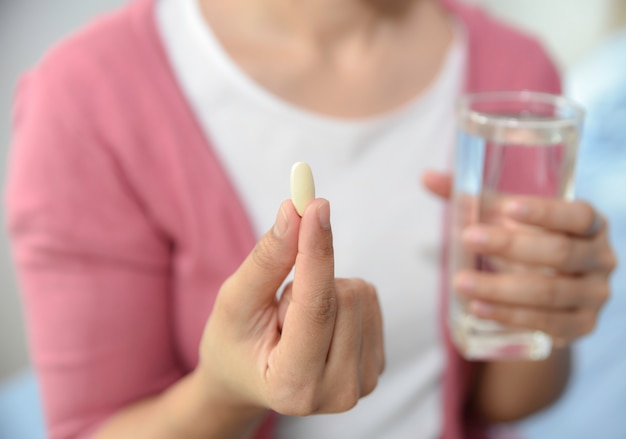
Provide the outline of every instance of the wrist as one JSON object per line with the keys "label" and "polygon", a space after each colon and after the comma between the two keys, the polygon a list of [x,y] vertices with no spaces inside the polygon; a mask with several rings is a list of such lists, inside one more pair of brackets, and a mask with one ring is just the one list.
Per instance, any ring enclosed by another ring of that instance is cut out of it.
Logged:
{"label": "wrist", "polygon": [[266,416],[268,410],[239,400],[219,385],[208,378],[201,368],[198,368],[182,379],[178,391],[182,394],[172,399],[175,403],[168,405],[168,427],[180,437],[192,439],[201,438],[239,439],[251,437]]}
{"label": "wrist", "polygon": [[214,377],[209,368],[201,365],[202,361],[189,376],[194,383],[194,388],[199,392],[198,399],[206,408],[225,410],[240,413],[244,413],[253,416],[266,413],[267,409],[256,403],[244,395],[235,386]]}

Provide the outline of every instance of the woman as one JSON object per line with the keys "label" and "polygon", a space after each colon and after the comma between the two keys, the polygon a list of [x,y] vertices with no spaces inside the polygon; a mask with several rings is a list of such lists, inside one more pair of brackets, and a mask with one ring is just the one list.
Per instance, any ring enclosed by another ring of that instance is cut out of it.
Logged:
{"label": "woman", "polygon": [[[27,313],[33,357],[40,379],[51,438],[245,438],[249,437],[334,438],[481,437],[484,423],[517,419],[549,405],[564,388],[570,361],[567,344],[590,330],[607,293],[607,277],[615,262],[596,213],[586,204],[529,200],[510,216],[546,230],[528,243],[523,236],[480,227],[466,231],[466,246],[521,263],[552,266],[559,275],[526,279],[524,296],[518,293],[519,281],[510,275],[479,276],[476,272],[455,280],[458,290],[471,299],[476,313],[508,324],[547,331],[560,343],[548,361],[529,364],[467,364],[439,336],[437,315],[440,268],[435,255],[442,216],[436,203],[415,185],[421,173],[429,191],[446,198],[450,177],[426,169],[445,167],[454,132],[453,104],[462,90],[520,89],[559,92],[558,76],[537,44],[468,7],[429,0],[345,0],[341,2],[266,0],[138,0],[59,45],[22,81],[16,106],[14,148],[9,190],[9,220]],[[333,239],[328,200],[316,199],[299,218],[290,202],[281,203],[289,166],[300,159],[313,165],[319,192],[333,201]],[[293,278],[277,301],[276,294],[295,265]]]}

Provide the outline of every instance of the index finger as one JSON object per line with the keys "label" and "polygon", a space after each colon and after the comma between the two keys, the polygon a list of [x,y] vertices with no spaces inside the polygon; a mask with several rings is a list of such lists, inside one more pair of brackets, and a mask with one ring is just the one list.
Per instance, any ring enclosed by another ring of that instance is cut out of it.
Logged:
{"label": "index finger", "polygon": [[592,206],[584,201],[571,201],[530,197],[520,197],[507,200],[504,204],[504,210],[507,215],[517,221],[558,232],[563,232],[582,237],[589,237],[592,230],[596,232],[605,227],[603,224],[601,228],[596,227],[596,223],[600,217]]}
{"label": "index finger", "polygon": [[452,178],[450,174],[441,172],[431,171],[426,171],[422,176],[422,183],[429,191],[438,196],[445,199],[449,199],[452,191]]}
{"label": "index finger", "polygon": [[337,308],[335,289],[333,243],[330,222],[330,208],[327,200],[317,199],[310,203],[306,209],[301,221],[291,299],[285,318],[276,359],[282,370],[289,370],[291,376],[303,377],[323,373],[334,329]]}

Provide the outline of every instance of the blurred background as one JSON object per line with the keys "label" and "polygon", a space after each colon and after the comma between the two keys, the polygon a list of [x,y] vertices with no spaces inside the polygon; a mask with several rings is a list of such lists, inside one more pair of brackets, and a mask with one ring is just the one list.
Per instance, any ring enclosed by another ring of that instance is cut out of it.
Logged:
{"label": "blurred background", "polygon": [[[589,107],[607,105],[595,98],[622,77],[626,71],[626,55],[619,59],[606,47],[615,46],[619,29],[624,28],[626,21],[626,0],[465,0],[482,5],[496,15],[534,34],[542,40],[560,67],[567,84],[568,93]],[[12,94],[19,75],[36,62],[51,45],[98,14],[122,5],[126,0],[0,0],[0,178],[4,183],[9,145]],[[11,265],[5,232],[0,237],[0,391],[20,379],[22,371],[28,369],[28,358],[19,297]],[[626,220],[626,202],[619,202],[614,193],[625,187],[626,178],[620,176],[619,169],[626,169],[625,144],[605,153],[600,150],[592,154],[583,147],[583,155],[589,165],[580,169],[579,178],[586,183],[581,185],[580,196],[592,199],[617,220]],[[608,313],[626,310],[622,304],[624,294],[617,295]],[[605,118],[591,116],[590,123],[600,124]],[[614,236],[626,237],[626,231],[615,230]],[[622,108],[622,127],[626,125],[626,110]],[[617,279],[621,286],[626,284],[619,273]],[[624,324],[619,328],[606,328],[606,331],[619,329],[624,334]],[[590,344],[589,358],[597,344]],[[622,397],[622,409],[626,409],[626,400]],[[0,398],[0,425],[3,406]],[[0,215],[4,218],[3,206],[0,205]],[[528,427],[532,431],[536,423]],[[614,160],[618,155],[622,161]]]}

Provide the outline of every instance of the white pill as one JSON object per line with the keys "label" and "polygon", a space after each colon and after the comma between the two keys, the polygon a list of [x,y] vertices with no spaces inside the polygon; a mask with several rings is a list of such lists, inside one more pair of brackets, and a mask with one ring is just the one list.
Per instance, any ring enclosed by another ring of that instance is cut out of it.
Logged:
{"label": "white pill", "polygon": [[291,169],[291,196],[292,202],[298,214],[302,216],[308,204],[315,199],[315,190],[313,177],[311,169],[307,163],[301,162],[296,162]]}

